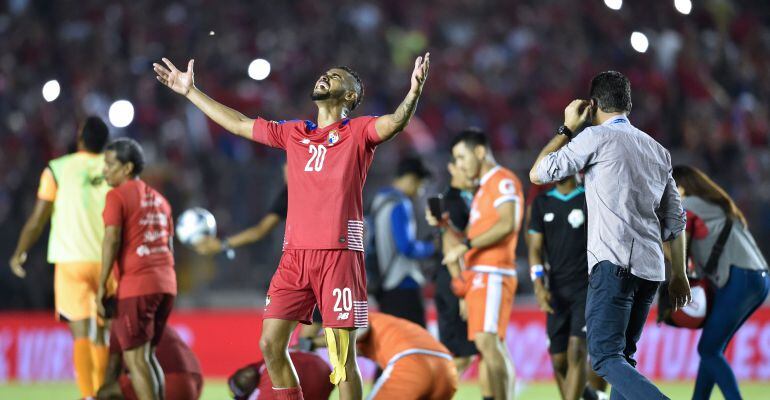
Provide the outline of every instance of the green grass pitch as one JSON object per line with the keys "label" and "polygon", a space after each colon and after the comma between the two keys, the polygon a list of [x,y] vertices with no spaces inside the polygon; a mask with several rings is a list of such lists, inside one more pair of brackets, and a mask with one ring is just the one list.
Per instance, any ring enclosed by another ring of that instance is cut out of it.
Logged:
{"label": "green grass pitch", "polygon": [[[35,384],[34,385],[14,384],[0,385],[0,399],[7,400],[46,400],[53,399],[74,400],[78,398],[78,393],[74,383],[67,382],[65,383]],[[517,400],[542,400],[559,399],[558,393],[553,382],[534,382],[521,384]],[[691,398],[693,382],[662,382],[658,385],[664,393],[674,400],[683,400]],[[741,384],[742,394],[746,400],[753,400],[768,399],[770,391],[770,382],[749,382]],[[205,382],[202,400],[224,400],[229,398],[227,387],[223,380]],[[455,398],[459,400],[480,400],[481,396],[477,386],[471,382],[463,382]],[[716,388],[712,399],[724,399]],[[330,398],[337,399],[336,393]],[[370,383],[365,390],[370,389]]]}

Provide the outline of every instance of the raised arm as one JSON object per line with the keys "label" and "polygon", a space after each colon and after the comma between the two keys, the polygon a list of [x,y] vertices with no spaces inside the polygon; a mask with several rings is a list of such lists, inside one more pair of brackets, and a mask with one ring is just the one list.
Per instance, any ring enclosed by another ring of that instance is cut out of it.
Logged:
{"label": "raised arm", "polygon": [[156,79],[175,92],[186,97],[190,101],[205,114],[215,122],[230,132],[248,139],[252,140],[252,128],[254,124],[254,119],[248,117],[239,112],[224,105],[212,99],[199,90],[194,84],[194,74],[193,72],[194,60],[189,60],[187,71],[183,72],[177,69],[171,61],[165,58],[161,58],[165,66],[157,63],[153,63],[154,70],[157,75]]}
{"label": "raised arm", "polygon": [[411,87],[406,97],[398,107],[394,113],[381,116],[375,121],[375,125],[376,131],[382,142],[392,139],[408,125],[409,121],[415,112],[418,101],[428,74],[430,59],[430,53],[426,53],[423,57],[421,56],[416,59],[414,69],[411,78]]}
{"label": "raised arm", "polygon": [[[536,184],[545,184],[575,174],[586,165],[591,154],[593,144],[582,139],[573,141],[572,146],[565,151],[555,153],[571,142],[565,135],[556,135],[540,152],[529,173],[530,181]],[[590,102],[578,99],[573,101],[565,108],[565,120],[564,125],[576,135],[578,130],[590,116]]]}

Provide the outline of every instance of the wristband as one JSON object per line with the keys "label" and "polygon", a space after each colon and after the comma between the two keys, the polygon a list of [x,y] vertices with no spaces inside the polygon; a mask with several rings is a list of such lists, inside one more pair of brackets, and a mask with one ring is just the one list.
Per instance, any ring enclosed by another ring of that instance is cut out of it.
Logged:
{"label": "wristband", "polygon": [[235,251],[230,244],[228,240],[229,239],[224,239],[221,241],[220,248],[221,246],[221,251],[225,253],[226,257],[230,260],[234,259],[235,255]]}
{"label": "wristband", "polygon": [[544,277],[544,268],[542,264],[536,264],[538,265],[533,265],[530,269],[530,275],[531,279],[533,282],[540,278]]}
{"label": "wristband", "polygon": [[220,251],[222,252],[226,252],[232,249],[232,248],[227,238],[220,241]]}

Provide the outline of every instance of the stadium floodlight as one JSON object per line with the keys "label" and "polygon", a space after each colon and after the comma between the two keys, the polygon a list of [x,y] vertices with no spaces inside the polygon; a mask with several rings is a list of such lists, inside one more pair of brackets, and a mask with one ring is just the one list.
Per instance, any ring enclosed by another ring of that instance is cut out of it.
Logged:
{"label": "stadium floodlight", "polygon": [[640,32],[636,31],[631,34],[630,41],[631,45],[633,49],[640,53],[645,53],[649,46],[649,41],[646,35]]}
{"label": "stadium floodlight", "polygon": [[45,101],[51,102],[57,99],[60,94],[61,89],[58,80],[50,80],[45,83],[42,89],[42,94]]}
{"label": "stadium floodlight", "polygon": [[677,11],[681,13],[686,15],[690,14],[690,13],[692,9],[692,4],[691,0],[674,0],[674,5]]}
{"label": "stadium floodlight", "polygon": [[112,125],[118,128],[122,128],[128,126],[132,121],[134,117],[134,106],[127,100],[117,100],[110,107],[108,113],[109,120]]}
{"label": "stadium floodlight", "polygon": [[259,58],[261,59],[256,59],[251,62],[248,67],[248,73],[249,77],[255,80],[262,80],[267,78],[270,73],[271,69],[270,63],[267,60]]}
{"label": "stadium floodlight", "polygon": [[613,10],[620,10],[622,7],[623,1],[621,0],[604,0],[605,5],[609,8]]}

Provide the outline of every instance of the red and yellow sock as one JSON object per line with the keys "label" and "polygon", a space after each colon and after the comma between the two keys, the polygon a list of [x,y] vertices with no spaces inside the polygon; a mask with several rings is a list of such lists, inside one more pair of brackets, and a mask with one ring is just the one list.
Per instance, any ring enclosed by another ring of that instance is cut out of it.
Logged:
{"label": "red and yellow sock", "polygon": [[300,387],[294,387],[292,388],[273,388],[273,395],[276,400],[304,400],[302,391]]}

